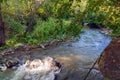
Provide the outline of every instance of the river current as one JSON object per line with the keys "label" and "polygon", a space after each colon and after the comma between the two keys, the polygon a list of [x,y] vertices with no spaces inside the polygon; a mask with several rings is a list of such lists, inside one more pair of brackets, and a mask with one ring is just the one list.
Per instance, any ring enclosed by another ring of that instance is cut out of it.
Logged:
{"label": "river current", "polygon": [[[58,46],[45,50],[37,50],[32,53],[31,56],[33,59],[37,59],[42,58],[48,56],[53,57],[62,64],[62,70],[59,74],[56,80],[83,80],[91,66],[96,60],[102,52],[109,44],[111,40],[112,39],[108,36],[104,34],[102,34],[100,30],[96,30],[87,29],[83,30],[78,39],[74,41],[71,43],[62,44]],[[9,69],[4,72],[0,72],[0,80],[10,80],[15,77],[15,75],[16,71]],[[103,78],[102,74],[96,69],[93,69],[87,79],[88,80],[102,80]],[[19,57],[24,57],[20,55],[19,55]],[[22,79],[25,80],[29,80],[27,79]]]}

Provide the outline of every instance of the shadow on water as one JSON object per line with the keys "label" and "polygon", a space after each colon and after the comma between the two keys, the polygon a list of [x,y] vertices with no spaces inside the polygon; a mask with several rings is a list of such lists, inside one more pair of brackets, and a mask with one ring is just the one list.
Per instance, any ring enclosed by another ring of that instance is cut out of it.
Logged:
{"label": "shadow on water", "polygon": [[[31,54],[31,58],[35,59],[37,58],[41,58],[46,56],[50,56],[53,57],[63,65],[63,68],[61,72],[58,76],[57,80],[83,80],[83,79],[91,66],[99,56],[101,53],[110,42],[111,40],[111,38],[101,33],[100,30],[92,30],[88,29],[90,30],[83,30],[83,31],[82,35],[81,33],[79,39],[74,42],[66,44],[61,45],[54,48],[51,48],[46,50],[40,51],[38,50]],[[101,74],[98,70],[95,69],[94,68],[89,76],[88,80],[102,80],[102,78],[103,78]],[[8,73],[3,72],[5,73],[0,73],[0,80],[10,80],[5,76],[11,76],[8,74],[14,73],[10,71],[6,72]]]}

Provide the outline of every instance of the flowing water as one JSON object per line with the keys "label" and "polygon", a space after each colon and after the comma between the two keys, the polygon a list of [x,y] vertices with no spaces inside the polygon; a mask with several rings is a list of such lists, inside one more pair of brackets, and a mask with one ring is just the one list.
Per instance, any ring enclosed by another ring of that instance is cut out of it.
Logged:
{"label": "flowing water", "polygon": [[[101,33],[100,30],[94,30],[88,29],[84,30],[83,30],[79,38],[75,41],[71,43],[63,44],[56,47],[51,48],[46,50],[38,50],[31,54],[31,58],[36,59],[42,58],[48,56],[53,57],[62,64],[62,68],[63,67],[61,72],[58,76],[56,80],[83,80],[83,79],[90,68],[91,66],[99,56],[101,53],[107,46],[110,43],[111,39],[111,38]],[[0,80],[12,80],[10,79],[15,78],[15,75],[16,71],[10,70],[8,70],[4,72],[0,72]],[[102,80],[103,76],[102,75],[98,70],[95,69],[94,68],[87,79],[88,80]],[[19,55],[19,59],[21,56],[21,60],[24,56]],[[24,80],[30,80],[28,79],[21,79]],[[40,80],[45,80],[45,79],[37,79]],[[38,80],[36,79],[31,79],[34,80]],[[50,80],[51,79],[47,79],[46,80]]]}

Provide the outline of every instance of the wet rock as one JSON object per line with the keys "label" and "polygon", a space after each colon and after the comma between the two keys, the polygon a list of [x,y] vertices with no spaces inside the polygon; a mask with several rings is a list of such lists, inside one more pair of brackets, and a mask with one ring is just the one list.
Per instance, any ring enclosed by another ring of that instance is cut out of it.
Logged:
{"label": "wet rock", "polygon": [[9,49],[5,49],[5,50],[0,52],[1,57],[2,56],[7,55],[13,53],[14,53],[14,49],[12,48],[7,48]]}
{"label": "wet rock", "polygon": [[20,63],[16,60],[9,60],[5,62],[5,64],[7,67],[8,68],[13,68],[11,67],[16,66]]}
{"label": "wet rock", "polygon": [[42,44],[38,45],[43,49],[46,49],[44,45]]}
{"label": "wet rock", "polygon": [[4,71],[8,68],[7,67],[6,65],[1,63],[0,66],[0,71]]}
{"label": "wet rock", "polygon": [[4,59],[0,62],[0,70],[5,71],[7,68],[11,68],[16,69],[19,65],[19,61],[17,59],[7,58],[9,59],[6,58]]}
{"label": "wet rock", "polygon": [[101,31],[101,33],[108,35],[112,33],[113,30],[109,30],[105,28],[102,28]]}
{"label": "wet rock", "polygon": [[102,72],[105,77],[107,77],[112,80],[120,80],[120,38],[116,38],[118,39],[114,39],[110,44],[104,51],[99,63],[99,68],[101,72]]}
{"label": "wet rock", "polygon": [[25,45],[21,43],[20,43],[16,45],[15,44],[15,49],[18,50],[23,50],[25,47]]}

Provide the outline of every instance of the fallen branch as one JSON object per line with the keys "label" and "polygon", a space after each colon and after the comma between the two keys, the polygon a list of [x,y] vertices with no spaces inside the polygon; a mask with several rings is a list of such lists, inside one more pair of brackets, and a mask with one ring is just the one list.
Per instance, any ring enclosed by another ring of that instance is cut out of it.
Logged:
{"label": "fallen branch", "polygon": [[[92,70],[96,64],[100,62],[102,55],[103,57],[103,51],[100,56],[98,58],[94,63],[90,69],[87,74],[83,80],[87,80],[87,78]],[[103,50],[104,51],[106,48]]]}
{"label": "fallen branch", "polygon": [[98,60],[99,59],[97,59],[92,66],[83,80],[86,80],[89,75],[91,71],[94,67]]}

